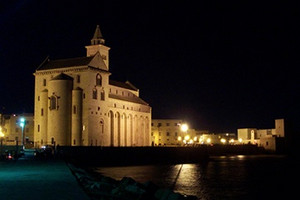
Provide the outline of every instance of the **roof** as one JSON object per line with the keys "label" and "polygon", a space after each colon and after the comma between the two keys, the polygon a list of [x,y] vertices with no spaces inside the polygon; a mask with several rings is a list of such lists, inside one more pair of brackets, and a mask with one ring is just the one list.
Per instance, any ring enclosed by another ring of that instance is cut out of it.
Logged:
{"label": "roof", "polygon": [[52,61],[48,59],[49,60],[44,61],[38,68],[37,70],[45,70],[54,69],[70,67],[79,66],[85,66],[89,64],[92,60],[95,57],[93,56],[89,57],[82,57],[66,59],[52,60]]}
{"label": "roof", "polygon": [[138,89],[128,81],[124,82],[126,83],[122,82],[121,82],[113,80],[109,80],[109,84],[115,86],[124,88],[129,89],[134,91],[138,91]]}
{"label": "roof", "polygon": [[104,62],[102,56],[101,57],[99,50],[95,55],[87,57],[81,57],[65,59],[53,60],[45,59],[43,63],[38,67],[36,71],[43,70],[48,70],[64,68],[73,67],[79,67],[86,66],[102,70],[106,72],[108,72],[108,68]]}
{"label": "roof", "polygon": [[101,32],[100,29],[99,25],[97,25],[94,35],[91,41],[92,46],[93,45],[100,44],[104,44],[105,42],[105,40],[104,40]]}
{"label": "roof", "polygon": [[143,100],[137,96],[133,94],[133,98],[132,96],[130,97],[126,96],[122,96],[114,94],[109,94],[109,98],[117,99],[120,100],[127,101],[140,104],[145,105],[150,105]]}
{"label": "roof", "polygon": [[60,74],[51,79],[52,80],[73,80],[73,78],[63,73],[60,73]]}

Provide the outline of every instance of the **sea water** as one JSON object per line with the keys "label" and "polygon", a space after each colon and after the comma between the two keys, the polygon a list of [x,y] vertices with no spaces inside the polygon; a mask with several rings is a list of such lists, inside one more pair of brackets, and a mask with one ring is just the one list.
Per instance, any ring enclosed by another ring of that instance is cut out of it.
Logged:
{"label": "sea water", "polygon": [[130,177],[141,183],[151,181],[160,187],[172,189],[176,192],[183,194],[196,196],[200,199],[208,200],[223,199],[297,199],[299,196],[298,191],[300,191],[299,182],[299,162],[282,155],[237,155],[233,156],[211,156],[208,162],[188,164],[160,165],[129,166],[115,167],[98,167],[95,171],[102,175],[111,177],[120,181],[124,177]]}

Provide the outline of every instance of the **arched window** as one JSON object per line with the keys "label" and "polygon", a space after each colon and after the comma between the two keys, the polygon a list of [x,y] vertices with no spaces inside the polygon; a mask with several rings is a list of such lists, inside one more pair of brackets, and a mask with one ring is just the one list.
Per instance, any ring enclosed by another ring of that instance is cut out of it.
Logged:
{"label": "arched window", "polygon": [[100,99],[104,101],[105,99],[105,94],[104,90],[102,90],[100,95]]}
{"label": "arched window", "polygon": [[98,89],[94,88],[92,93],[92,97],[93,99],[97,99],[97,90]]}
{"label": "arched window", "polygon": [[101,118],[100,125],[100,131],[103,135],[104,131],[104,122]]}
{"label": "arched window", "polygon": [[50,104],[49,109],[52,110],[58,109],[58,98],[60,98],[54,95],[53,94],[50,98],[49,96],[50,102]]}
{"label": "arched window", "polygon": [[97,74],[96,77],[96,84],[97,86],[101,86],[102,84],[102,78],[100,74]]}

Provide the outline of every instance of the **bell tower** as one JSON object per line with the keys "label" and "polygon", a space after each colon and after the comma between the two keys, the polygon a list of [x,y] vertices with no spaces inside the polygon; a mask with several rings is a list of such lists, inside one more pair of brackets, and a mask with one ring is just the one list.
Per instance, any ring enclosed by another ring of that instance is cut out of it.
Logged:
{"label": "bell tower", "polygon": [[100,30],[100,28],[98,24],[97,26],[93,37],[91,40],[91,45],[85,47],[87,50],[87,57],[95,55],[98,51],[99,52],[104,62],[108,69],[109,69],[109,52],[110,48],[104,45],[105,43],[105,41]]}

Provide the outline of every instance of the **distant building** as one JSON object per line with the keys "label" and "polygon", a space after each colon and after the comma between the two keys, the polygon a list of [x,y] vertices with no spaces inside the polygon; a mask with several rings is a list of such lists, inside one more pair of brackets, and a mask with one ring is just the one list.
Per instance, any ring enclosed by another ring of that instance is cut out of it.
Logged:
{"label": "distant building", "polygon": [[285,134],[285,130],[284,119],[276,119],[275,122],[275,128],[271,129],[266,129],[246,128],[239,129],[237,130],[238,134],[238,137],[239,143],[246,144],[256,144],[259,146],[263,147],[267,150],[277,151],[278,149],[283,147],[284,143]]}
{"label": "distant building", "polygon": [[16,145],[18,142],[18,145],[22,145],[22,128],[19,123],[21,118],[25,118],[25,125],[23,130],[24,132],[24,144],[26,144],[26,146],[32,146],[34,139],[34,123],[33,114],[29,113],[25,113],[23,114],[0,114],[0,129],[3,135],[2,134],[3,140],[3,144],[6,145]]}
{"label": "distant building", "polygon": [[34,74],[35,78],[35,96],[34,100],[35,104],[34,111],[35,120],[34,135],[35,146],[39,147],[43,145],[80,146],[149,146],[151,143],[150,133],[151,113],[151,106],[139,97],[139,90],[129,82],[120,82],[110,79],[109,64],[109,47],[105,45],[105,41],[102,36],[99,26],[97,26],[90,45],[86,46],[87,52],[86,57],[57,60],[52,60],[46,59],[36,70]]}
{"label": "distant building", "polygon": [[193,144],[199,140],[195,137],[197,133],[195,129],[191,129],[187,127],[186,131],[183,127],[188,125],[182,120],[178,119],[152,119],[151,128],[151,133],[152,145],[155,146],[179,146],[189,144]]}

